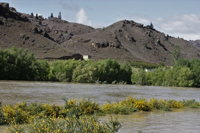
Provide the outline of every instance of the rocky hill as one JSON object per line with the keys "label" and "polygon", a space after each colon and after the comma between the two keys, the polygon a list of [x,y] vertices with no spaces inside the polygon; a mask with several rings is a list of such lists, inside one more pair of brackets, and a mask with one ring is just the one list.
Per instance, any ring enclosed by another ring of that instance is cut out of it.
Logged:
{"label": "rocky hill", "polygon": [[194,41],[190,40],[189,42],[195,46],[198,46],[196,47],[200,48],[200,40],[196,40]]}
{"label": "rocky hill", "polygon": [[136,60],[141,61],[152,62],[157,63],[162,62],[169,65],[171,63],[171,59],[172,55],[171,54],[174,49],[174,46],[177,45],[180,47],[181,56],[184,58],[192,58],[196,57],[199,58],[199,51],[192,45],[189,42],[182,39],[170,37],[154,29],[149,28],[142,25],[133,21],[124,20],[115,23],[103,29],[97,30],[91,33],[79,35],[73,37],[69,40],[62,43],[63,46],[73,51],[83,54],[89,54],[95,59],[101,59],[112,58],[123,61],[124,60]]}
{"label": "rocky hill", "polygon": [[[158,63],[162,62],[166,64],[166,65],[170,65],[172,57],[171,54],[176,44],[180,47],[181,57],[190,59],[193,58],[200,58],[199,53],[200,51],[193,45],[189,42],[183,39],[171,37],[164,34],[154,29],[135,22],[133,21],[125,20],[117,22],[105,28],[101,29],[95,29],[89,26],[73,23],[56,18],[43,19],[43,18],[36,19],[36,17],[30,15],[17,12],[14,8],[10,8],[8,3],[0,3],[0,48],[2,49],[9,48],[13,46],[20,47],[28,49],[35,54],[37,58],[41,58],[66,59],[76,57],[77,59],[82,57],[82,55],[90,55],[94,60],[110,58],[115,59],[119,61],[126,61],[130,60],[143,61],[154,63]],[[41,23],[39,24],[39,19],[41,19]]]}
{"label": "rocky hill", "polygon": [[64,48],[59,44],[55,42],[53,38],[51,38],[43,28],[39,28],[41,27],[40,25],[31,23],[31,22],[27,14],[23,14],[18,12],[13,8],[10,8],[8,3],[1,3],[0,6],[0,35],[0,47],[1,49],[5,49],[10,48],[14,46],[18,48],[28,49],[30,53],[31,52],[34,53],[37,58],[46,59],[64,59],[77,58],[79,59],[83,57],[79,54]]}

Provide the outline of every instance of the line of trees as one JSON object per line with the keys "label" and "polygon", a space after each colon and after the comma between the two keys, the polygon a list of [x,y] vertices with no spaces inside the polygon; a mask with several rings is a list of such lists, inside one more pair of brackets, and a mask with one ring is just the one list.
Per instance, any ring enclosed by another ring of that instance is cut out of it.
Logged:
{"label": "line of trees", "polygon": [[[189,87],[200,87],[200,60],[196,59],[188,60],[179,58],[179,54],[175,52],[179,52],[177,47],[174,53],[175,57],[173,63],[174,63],[173,68],[169,67],[159,66],[161,67],[156,66],[152,71],[148,71],[146,72],[144,68],[137,69],[132,69],[131,63],[119,64],[116,60],[110,59],[95,61],[91,60],[87,61],[76,60],[72,59],[73,60],[57,61],[48,62],[45,60],[37,60],[33,54],[29,54],[27,50],[17,49],[14,46],[13,48],[4,50],[0,50],[0,80],[19,80],[48,81],[46,80],[55,81],[69,82],[86,83],[124,83],[140,85],[170,86]],[[145,66],[148,64],[139,63]],[[136,70],[138,71],[132,71]]]}
{"label": "line of trees", "polygon": [[172,61],[173,67],[161,67],[157,68],[152,71],[149,71],[147,72],[143,69],[138,70],[140,71],[134,72],[133,71],[132,76],[131,78],[132,84],[143,85],[147,85],[164,86],[168,86],[187,87],[200,87],[200,60],[195,58],[190,60],[186,59],[180,58],[180,50],[178,46],[175,46],[175,48],[172,53]]}
{"label": "line of trees", "polygon": [[116,60],[108,59],[104,60],[94,61],[91,60],[89,61],[85,61],[77,60],[79,61],[73,60],[59,61],[55,61],[50,63],[50,72],[49,76],[50,80],[65,81],[70,82],[89,83],[93,83],[97,82],[102,83],[114,83],[121,82],[125,83],[125,82],[130,84],[131,82],[131,77],[132,71],[131,67],[128,63],[120,65]]}
{"label": "line of trees", "polygon": [[110,59],[97,61],[96,62],[91,60],[89,61],[74,60],[74,59],[70,60],[60,61],[53,61],[48,63],[46,60],[36,60],[33,54],[28,53],[28,50],[24,50],[13,47],[14,48],[4,50],[0,50],[0,80],[36,80],[41,81],[39,80],[47,81],[45,80],[58,81],[74,82],[85,83],[92,83],[99,82],[110,83],[114,82],[115,83],[120,82],[127,83],[131,83],[131,73],[132,75],[131,67],[128,63],[121,65],[115,60]]}

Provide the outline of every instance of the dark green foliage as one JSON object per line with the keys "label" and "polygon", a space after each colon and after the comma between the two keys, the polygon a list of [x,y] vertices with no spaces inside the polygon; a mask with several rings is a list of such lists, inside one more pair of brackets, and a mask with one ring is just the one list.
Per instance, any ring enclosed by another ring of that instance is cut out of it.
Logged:
{"label": "dark green foliage", "polygon": [[53,14],[52,12],[50,18],[53,18]]}
{"label": "dark green foliage", "polygon": [[195,59],[195,58],[191,60],[183,59],[179,58],[181,59],[178,59],[176,64],[173,66],[184,67],[188,67],[192,73],[191,76],[193,80],[194,81],[193,86],[198,87],[200,86],[200,61],[199,59]]}
{"label": "dark green foliage", "polygon": [[50,72],[49,76],[50,80],[57,81],[63,81],[70,82],[72,81],[72,77],[74,69],[78,66],[80,65],[81,66],[85,63],[79,60],[80,61],[77,61],[73,59],[74,60],[58,61],[54,61],[50,63]]}
{"label": "dark green foliage", "polygon": [[155,68],[153,72],[147,72],[146,76],[147,74],[146,78],[148,79],[146,79],[148,84],[150,85],[154,85],[159,86],[163,85],[164,81],[164,77],[163,79],[164,75],[164,73],[162,68],[157,68],[156,70]]}
{"label": "dark green foliage", "polygon": [[169,86],[186,87],[190,87],[194,86],[195,80],[193,77],[193,73],[190,69],[189,67],[183,67],[177,66],[172,69],[170,68],[162,68],[162,67],[155,69],[152,71],[145,72],[143,69],[141,69],[137,72],[136,72],[132,75],[132,79],[131,79],[133,84],[146,85],[164,86]]}
{"label": "dark green foliage", "polygon": [[147,25],[146,28],[154,30],[154,27],[151,21],[150,25]]}
{"label": "dark green foliage", "polygon": [[4,50],[0,50],[0,80],[40,80],[63,81],[67,82],[90,83],[94,83],[98,81],[104,83],[112,83],[113,81],[116,83],[120,82],[125,83],[131,83],[131,73],[132,75],[131,67],[128,63],[121,65],[115,60],[110,59],[97,61],[91,61],[93,60],[85,61],[78,60],[71,59],[73,60],[59,61],[55,61],[48,63],[44,60],[36,60],[33,54],[29,54],[27,50],[17,49],[14,46],[12,49]]}
{"label": "dark green foliage", "polygon": [[150,29],[154,29],[154,27],[151,21],[150,25]]}
{"label": "dark green foliage", "polygon": [[77,66],[74,70],[73,72],[72,79],[73,82],[88,83],[93,83],[97,80],[96,73],[97,72],[96,63],[93,61],[83,61],[82,64],[77,65]]}
{"label": "dark green foliage", "polygon": [[[119,81],[130,82],[130,78],[128,81],[127,77],[130,77],[131,73],[131,71],[130,66],[127,66],[127,65],[120,68],[120,66],[116,60],[108,59],[106,60],[101,60],[96,62],[92,61],[88,61],[83,65],[81,65],[77,66],[73,73],[73,80],[74,82],[91,83],[98,82],[96,81],[102,82],[106,81],[106,83],[111,83],[114,81]],[[122,75],[120,75],[120,71],[125,73],[122,74]],[[124,79],[125,76],[124,75],[125,75],[128,76]]]}
{"label": "dark green foliage", "polygon": [[[158,68],[160,65],[152,63],[150,63],[139,61],[131,61],[129,62],[132,67],[140,68],[144,68],[149,69]],[[162,65],[163,65],[163,64],[162,63]]]}
{"label": "dark green foliage", "polygon": [[34,16],[33,12],[32,14],[31,12],[31,18],[35,17]]}
{"label": "dark green foliage", "polygon": [[190,62],[190,68],[193,73],[194,85],[194,86],[199,87],[200,85],[200,60],[196,59],[192,59]]}
{"label": "dark green foliage", "polygon": [[106,59],[108,60],[99,61],[98,64],[97,69],[99,70],[98,75],[99,75],[98,77],[100,81],[107,81],[107,83],[113,83],[111,82],[115,80],[119,81],[118,80],[119,75],[120,67],[119,63],[115,60],[111,59]]}
{"label": "dark green foliage", "polygon": [[[200,60],[196,59],[189,60],[185,59],[177,58],[176,62],[173,67],[163,67],[163,63],[158,64],[160,65],[141,62],[131,62],[124,64],[120,65],[116,60],[110,59],[95,61],[91,60],[87,61],[75,60],[55,61],[48,63],[44,60],[36,60],[33,54],[29,54],[27,50],[17,49],[14,46],[13,48],[4,50],[0,50],[0,80],[32,80],[47,81],[45,80],[58,81],[72,82],[83,83],[107,83],[111,84],[122,83],[129,83],[141,85],[171,86],[188,87],[193,87],[191,86],[200,87]],[[132,72],[131,66],[138,67],[140,68],[139,71]],[[178,55],[174,57],[179,57]]]}
{"label": "dark green foliage", "polygon": [[132,73],[131,79],[132,83],[133,84],[142,85],[146,85],[147,84],[146,81],[146,73],[144,69],[139,69],[139,71],[137,72]]}
{"label": "dark green foliage", "polygon": [[3,80],[45,80],[47,79],[47,75],[49,72],[49,66],[46,61],[42,61],[36,60],[33,54],[28,53],[28,50],[16,49],[14,46],[12,49],[2,50],[0,50],[0,79]]}
{"label": "dark green foliage", "polygon": [[36,14],[35,19],[36,19],[40,18],[38,16],[38,14]]}
{"label": "dark green foliage", "polygon": [[199,108],[200,103],[199,105],[199,103],[195,101],[195,99],[191,100],[183,100],[183,102],[185,105],[186,106],[192,108]]}
{"label": "dark green foliage", "polygon": [[122,82],[131,83],[131,73],[132,75],[131,67],[128,63],[126,64],[120,65],[116,60],[108,59],[106,60],[93,61],[91,60],[87,61],[83,61],[79,60],[79,61],[74,60],[60,61],[55,61],[50,63],[50,68],[51,68],[49,76],[50,80],[65,81],[69,82],[88,83],[97,83],[95,82],[104,83],[112,83],[113,81],[118,82]]}
{"label": "dark green foliage", "polygon": [[165,37],[166,40],[169,40],[170,36],[167,34]]}
{"label": "dark green foliage", "polygon": [[146,85],[166,86],[188,87],[193,87],[191,86],[199,87],[200,85],[200,60],[196,59],[189,60],[180,58],[180,51],[178,46],[176,46],[174,51],[173,52],[174,63],[173,67],[163,67],[157,68],[152,71],[145,72],[141,70],[140,70],[137,72],[133,73],[131,80],[133,84]]}
{"label": "dark green foliage", "polygon": [[131,83],[132,68],[131,67],[130,63],[127,62],[126,64],[122,64],[120,67],[119,76],[119,81],[123,81],[129,84]]}

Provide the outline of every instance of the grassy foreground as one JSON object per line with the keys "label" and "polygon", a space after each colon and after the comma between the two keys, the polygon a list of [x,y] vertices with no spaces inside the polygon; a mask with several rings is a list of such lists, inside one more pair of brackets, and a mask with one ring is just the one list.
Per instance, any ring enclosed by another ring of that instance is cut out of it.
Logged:
{"label": "grassy foreground", "polygon": [[[109,103],[103,104],[105,105],[100,105],[90,100],[83,100],[79,101],[75,100],[65,100],[65,104],[61,106],[53,104],[52,105],[48,104],[43,104],[31,103],[29,106],[26,102],[22,102],[14,105],[0,105],[0,124],[6,124],[11,125],[11,128],[7,129],[10,132],[20,132],[40,133],[45,133],[68,132],[96,132],[100,133],[107,132],[114,132],[118,131],[121,126],[120,122],[116,119],[111,118],[110,122],[102,122],[98,120],[97,115],[112,114],[129,114],[133,112],[140,111],[146,111],[161,110],[168,111],[179,108],[187,108],[185,107],[194,108],[200,108],[200,103],[196,102],[195,100],[179,101],[168,99],[170,100],[162,100],[164,99],[159,100],[154,98],[147,100],[145,98],[139,99],[129,96],[129,97],[119,102]],[[24,126],[20,126],[17,124],[27,124]]]}

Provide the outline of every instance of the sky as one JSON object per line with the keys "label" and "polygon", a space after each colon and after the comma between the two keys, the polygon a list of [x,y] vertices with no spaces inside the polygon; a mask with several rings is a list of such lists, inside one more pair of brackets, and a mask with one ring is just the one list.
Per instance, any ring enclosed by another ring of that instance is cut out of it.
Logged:
{"label": "sky", "polygon": [[200,39],[200,0],[0,0],[0,2],[8,2],[11,7],[15,7],[18,12],[30,14],[32,13],[36,14],[37,13],[42,15],[46,18],[48,18],[52,12],[55,18],[61,11],[62,19],[66,20],[70,22],[74,22],[83,24],[91,26],[95,28],[102,28],[110,25],[118,21],[123,20],[132,20],[139,23],[146,25],[153,23],[155,29],[166,34],[176,37],[183,38],[187,40],[195,40]]}

